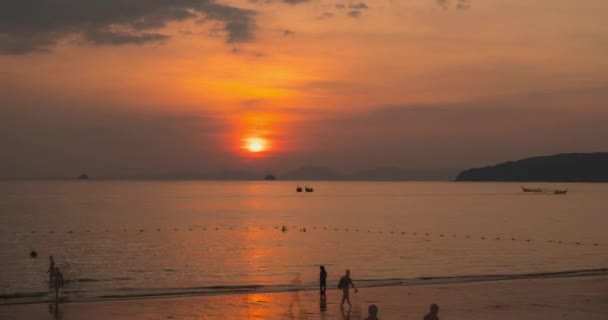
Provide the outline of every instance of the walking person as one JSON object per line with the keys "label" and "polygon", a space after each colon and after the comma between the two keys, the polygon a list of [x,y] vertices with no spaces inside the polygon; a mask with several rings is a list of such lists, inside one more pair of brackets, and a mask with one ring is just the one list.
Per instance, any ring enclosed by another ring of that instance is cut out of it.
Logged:
{"label": "walking person", "polygon": [[50,259],[49,266],[47,273],[49,273],[49,288],[53,288],[54,281],[55,265],[54,259],[53,256],[49,256],[49,261]]}
{"label": "walking person", "polygon": [[53,287],[55,291],[55,301],[58,302],[59,300],[59,294],[60,288],[64,288],[64,282],[63,275],[59,268],[60,267],[55,267],[54,274],[53,276],[54,280]]}
{"label": "walking person", "polygon": [[323,296],[325,296],[326,286],[327,273],[324,266],[322,264],[320,267],[319,284],[320,282],[320,294]]}
{"label": "walking person", "polygon": [[349,275],[351,274],[350,270],[346,270],[345,276],[342,277],[339,282],[338,287],[340,289],[342,289],[343,295],[341,303],[341,308],[343,308],[344,303],[347,302],[350,308],[352,305],[349,296],[349,290],[351,286],[355,289],[355,293],[359,292],[358,291]]}

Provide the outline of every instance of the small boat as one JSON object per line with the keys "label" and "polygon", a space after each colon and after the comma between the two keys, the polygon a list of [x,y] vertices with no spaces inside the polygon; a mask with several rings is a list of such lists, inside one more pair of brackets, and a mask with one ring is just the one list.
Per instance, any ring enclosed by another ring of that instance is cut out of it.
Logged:
{"label": "small boat", "polygon": [[569,191],[566,189],[562,190],[554,190],[553,192],[554,194],[559,195],[565,194]]}
{"label": "small boat", "polygon": [[542,189],[540,188],[529,188],[521,187],[522,191],[525,192],[542,192]]}
{"label": "small boat", "polygon": [[308,192],[313,192],[314,190],[312,187],[308,188],[310,187],[305,187],[305,191]]}
{"label": "small boat", "polygon": [[296,192],[302,192],[303,191],[302,187],[298,186],[296,189]]}

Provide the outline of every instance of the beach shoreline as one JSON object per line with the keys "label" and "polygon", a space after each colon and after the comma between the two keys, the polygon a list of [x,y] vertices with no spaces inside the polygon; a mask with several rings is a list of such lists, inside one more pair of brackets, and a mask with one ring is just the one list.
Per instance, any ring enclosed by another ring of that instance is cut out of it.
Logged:
{"label": "beach shoreline", "polygon": [[608,275],[579,276],[450,283],[425,284],[409,286],[385,286],[362,288],[358,294],[351,293],[353,308],[342,313],[339,306],[340,295],[338,290],[328,290],[325,306],[320,300],[317,290],[307,290],[283,292],[251,292],[239,294],[199,296],[153,297],[143,299],[61,303],[58,308],[48,303],[5,305],[0,306],[0,318],[9,320],[26,319],[86,319],[90,320],[113,319],[309,319],[365,319],[368,304],[379,305],[381,319],[421,319],[430,304],[435,302],[441,306],[440,317],[450,319],[607,319],[608,312]]}

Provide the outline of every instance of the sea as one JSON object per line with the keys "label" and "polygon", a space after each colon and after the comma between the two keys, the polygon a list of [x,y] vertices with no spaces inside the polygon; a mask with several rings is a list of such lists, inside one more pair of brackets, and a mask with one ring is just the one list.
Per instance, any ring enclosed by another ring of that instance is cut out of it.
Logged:
{"label": "sea", "polygon": [[[608,264],[608,184],[540,183],[391,182],[217,181],[119,181],[90,180],[86,181],[0,181],[0,304],[37,303],[53,299],[48,284],[49,256],[53,256],[65,277],[64,298],[69,301],[90,301],[170,296],[231,294],[256,291],[316,290],[321,264],[328,270],[328,287],[335,287],[347,268],[351,270],[353,279],[359,287],[471,281],[552,276],[566,276],[606,271]],[[524,193],[520,186],[544,188],[542,193]],[[314,192],[296,192],[296,186],[313,186]],[[567,195],[554,195],[551,190],[568,188]]]}

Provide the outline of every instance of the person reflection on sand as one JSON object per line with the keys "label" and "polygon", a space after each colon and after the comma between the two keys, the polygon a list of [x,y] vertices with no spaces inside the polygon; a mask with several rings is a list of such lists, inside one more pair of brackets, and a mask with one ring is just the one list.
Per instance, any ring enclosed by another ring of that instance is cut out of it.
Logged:
{"label": "person reflection on sand", "polygon": [[321,295],[320,300],[320,312],[325,313],[327,309],[327,304],[326,297],[325,295]]}
{"label": "person reflection on sand", "polygon": [[55,291],[55,301],[59,303],[59,297],[60,289],[64,287],[64,280],[63,275],[59,268],[60,267],[55,267],[55,269],[53,277],[53,287]]}
{"label": "person reflection on sand", "polygon": [[424,317],[424,320],[439,320],[438,314],[439,312],[439,306],[436,304],[431,304],[430,308],[430,312]]}
{"label": "person reflection on sand", "polygon": [[378,307],[374,304],[373,304],[369,306],[368,311],[368,317],[364,320],[381,320],[377,317],[378,313]]}
{"label": "person reflection on sand", "polygon": [[341,308],[342,319],[345,320],[350,320],[351,310],[351,308],[347,309]]}
{"label": "person reflection on sand", "polygon": [[[296,277],[291,281],[291,284],[294,288],[293,293],[292,300],[289,306],[288,311],[292,318],[296,318],[296,314],[300,314],[297,318],[304,318],[306,313],[303,308],[300,301],[300,293],[302,282],[300,278],[300,273],[296,273]],[[293,309],[297,309],[297,313],[295,310]]]}
{"label": "person reflection on sand", "polygon": [[58,320],[63,319],[63,313],[60,311],[59,304],[56,300],[56,302],[49,304],[49,312],[54,320]]}

